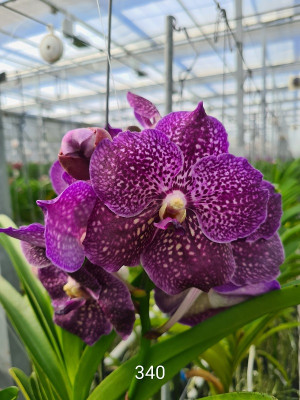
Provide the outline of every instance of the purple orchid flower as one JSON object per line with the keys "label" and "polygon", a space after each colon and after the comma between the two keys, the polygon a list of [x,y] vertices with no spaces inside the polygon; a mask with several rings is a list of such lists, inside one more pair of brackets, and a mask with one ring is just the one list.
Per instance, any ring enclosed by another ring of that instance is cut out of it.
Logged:
{"label": "purple orchid flower", "polygon": [[38,277],[50,295],[54,309],[54,322],[58,325],[76,335],[90,345],[96,342],[100,336],[107,334],[114,328],[124,340],[131,333],[135,319],[134,308],[129,291],[124,283],[98,266],[92,264],[88,261],[76,272],[69,274],[54,266],[46,255],[45,236],[45,227],[37,223],[17,229],[11,228],[2,228],[0,232],[21,240],[21,247],[28,262],[34,267],[38,267]]}
{"label": "purple orchid flower", "polygon": [[[0,229],[0,231],[8,235],[23,241],[22,247],[30,263],[38,267],[49,265],[49,261],[67,272],[73,272],[79,269],[83,264],[85,257],[85,253],[82,243],[85,237],[88,221],[96,201],[96,197],[92,188],[87,182],[79,181],[68,186],[56,199],[44,201],[41,200],[37,202],[44,212],[45,218],[45,227],[39,224],[34,224],[18,229],[10,228]],[[40,258],[34,260],[39,252]],[[32,239],[36,237],[36,242]],[[33,258],[30,258],[31,253]]]}
{"label": "purple orchid flower", "polygon": [[229,307],[244,301],[254,296],[260,295],[272,290],[280,289],[280,284],[275,280],[279,273],[279,267],[284,259],[284,252],[281,242],[277,233],[268,240],[260,239],[255,242],[248,242],[245,240],[240,240],[231,243],[236,264],[236,268],[234,274],[228,283],[212,288],[208,293],[202,292],[197,289],[186,290],[176,295],[171,296],[159,289],[155,289],[155,297],[156,303],[162,311],[172,316],[170,320],[163,326],[156,331],[161,334],[170,328],[177,321],[184,324],[193,326]]}
{"label": "purple orchid flower", "polygon": [[135,313],[130,294],[124,283],[98,266],[96,266],[87,261],[83,267],[78,271],[72,274],[67,274],[55,266],[51,266],[38,270],[38,274],[39,278],[51,297],[54,310],[54,322],[61,327],[78,336],[89,345],[93,345],[101,336],[110,333],[113,327],[116,331],[124,340],[129,336],[132,331],[135,318]]}
{"label": "purple orchid flower", "polygon": [[154,128],[157,123],[161,118],[160,114],[155,105],[148,100],[142,97],[132,93],[128,91],[127,96],[128,103],[134,110],[134,114],[136,118],[139,122],[144,128]]}
{"label": "purple orchid flower", "polygon": [[[205,291],[225,283],[234,274],[235,264],[231,247],[228,243],[248,236],[257,230],[266,219],[269,192],[262,183],[262,174],[256,170],[244,159],[228,154],[227,134],[222,124],[205,113],[202,102],[193,112],[174,112],[161,119],[157,124],[155,130],[147,129],[140,133],[122,132],[112,141],[104,140],[97,146],[91,158],[90,167],[91,184],[98,198],[88,223],[86,235],[83,245],[87,258],[109,271],[116,271],[123,265],[137,265],[141,258],[143,266],[150,277],[158,287],[170,294],[176,294],[190,287],[196,287]],[[186,233],[182,236],[182,230],[165,229],[171,219],[181,226]]]}
{"label": "purple orchid flower", "polygon": [[89,164],[92,153],[100,141],[106,138],[111,140],[111,135],[103,128],[92,127],[90,128],[82,128],[71,130],[65,134],[62,140],[61,147],[58,158],[60,163],[70,176],[78,180],[89,180]]}

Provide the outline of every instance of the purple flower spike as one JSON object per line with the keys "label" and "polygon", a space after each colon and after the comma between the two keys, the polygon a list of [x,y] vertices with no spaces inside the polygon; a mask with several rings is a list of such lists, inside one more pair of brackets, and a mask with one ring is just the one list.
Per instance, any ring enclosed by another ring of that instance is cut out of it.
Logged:
{"label": "purple flower spike", "polygon": [[157,130],[159,130],[169,137],[171,141],[172,141],[178,145],[183,153],[185,162],[185,168],[190,167],[203,157],[211,155],[217,155],[228,152],[229,144],[227,138],[227,133],[223,125],[216,119],[207,115],[203,106],[203,102],[200,102],[195,110],[191,112],[174,112],[166,116],[159,121],[156,127]]}
{"label": "purple flower spike", "polygon": [[273,236],[280,226],[280,221],[282,214],[281,194],[275,192],[274,186],[270,182],[264,181],[262,183],[262,187],[268,190],[269,194],[269,197],[267,205],[267,217],[265,221],[261,224],[257,230],[247,237],[247,241],[255,241],[262,238],[267,240]]}
{"label": "purple flower spike", "polygon": [[234,257],[238,266],[232,278],[233,283],[240,286],[245,285],[256,284],[262,281],[270,281],[276,278],[279,274],[279,266],[284,262],[284,250],[277,232],[273,237],[267,240],[263,239],[260,239],[255,242],[248,242],[244,240],[238,240],[231,243]]}
{"label": "purple flower spike", "polygon": [[81,181],[75,183],[70,186],[59,196],[53,200],[45,201],[38,201],[37,203],[42,209],[45,215],[45,230],[46,254],[53,264],[68,272],[73,272],[80,268],[85,258],[82,242],[84,239],[88,220],[96,201],[96,197],[93,190],[89,184]]}
{"label": "purple flower spike", "polygon": [[98,143],[105,138],[111,140],[111,136],[105,129],[93,127],[94,128],[83,128],[72,130],[66,133],[62,140],[59,156],[59,160],[64,169],[74,178],[78,180],[89,180],[89,165],[91,156]]}
{"label": "purple flower spike", "polygon": [[144,268],[149,276],[158,287],[169,294],[176,294],[190,287],[195,287],[207,291],[214,286],[220,285],[228,281],[234,272],[235,264],[229,244],[221,244],[215,243],[207,239],[201,231],[196,217],[193,213],[189,212],[184,225],[186,231],[186,235],[180,235],[176,231],[166,230],[167,231],[159,230],[156,234],[151,244],[144,252],[142,256],[142,263]]}
{"label": "purple flower spike", "polygon": [[128,131],[120,133],[113,141],[104,140],[99,144],[94,152],[91,160],[90,171],[91,181],[94,189],[99,198],[106,204],[108,208],[117,214],[124,217],[131,217],[136,215],[143,211],[147,205],[161,197],[163,192],[172,187],[173,178],[177,175],[181,168],[183,163],[182,154],[176,145],[170,141],[166,136],[155,130],[147,130],[137,133]]}
{"label": "purple flower spike", "polygon": [[266,210],[268,198],[268,192],[261,184],[262,178],[262,174],[251,166],[246,159],[228,154],[222,154],[217,157],[213,156],[203,158],[196,164],[193,170],[193,174],[194,186],[192,192],[192,201],[197,214],[200,226],[206,236],[210,239],[219,243],[232,241],[246,236],[252,233],[266,218]]}
{"label": "purple flower spike", "polygon": [[70,275],[53,266],[39,270],[39,277],[42,283],[50,294],[55,313],[54,316],[54,322],[63,328],[78,336],[88,344],[93,345],[101,336],[109,333],[113,326],[123,339],[127,338],[131,332],[133,327],[135,317],[133,304],[128,289],[120,280],[106,272],[99,267],[88,262],[80,270]]}
{"label": "purple flower spike", "polygon": [[160,114],[155,105],[148,100],[142,97],[132,93],[128,91],[127,96],[128,103],[134,110],[134,114],[136,118],[139,122],[144,128],[154,128],[157,123],[161,118]]}

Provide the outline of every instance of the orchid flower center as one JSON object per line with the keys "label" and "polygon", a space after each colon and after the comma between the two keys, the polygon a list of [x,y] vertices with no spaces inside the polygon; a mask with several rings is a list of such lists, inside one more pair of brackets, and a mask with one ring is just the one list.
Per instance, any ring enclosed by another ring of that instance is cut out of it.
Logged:
{"label": "orchid flower center", "polygon": [[185,220],[186,216],[186,203],[187,203],[184,195],[181,191],[177,190],[175,190],[167,195],[163,201],[162,205],[159,211],[159,215],[161,219],[162,220],[168,217],[175,219],[180,223],[181,223]]}
{"label": "orchid flower center", "polygon": [[63,287],[63,289],[67,295],[71,298],[88,298],[89,296],[87,292],[83,289],[81,285],[72,278],[70,277],[68,277],[68,281],[67,282]]}

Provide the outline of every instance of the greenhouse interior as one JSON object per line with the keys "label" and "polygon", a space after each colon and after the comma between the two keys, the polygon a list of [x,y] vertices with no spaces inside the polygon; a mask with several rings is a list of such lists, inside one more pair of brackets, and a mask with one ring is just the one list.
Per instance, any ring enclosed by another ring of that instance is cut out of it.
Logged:
{"label": "greenhouse interior", "polygon": [[0,0],[0,396],[0,400],[296,400],[300,398],[300,13],[300,0]]}

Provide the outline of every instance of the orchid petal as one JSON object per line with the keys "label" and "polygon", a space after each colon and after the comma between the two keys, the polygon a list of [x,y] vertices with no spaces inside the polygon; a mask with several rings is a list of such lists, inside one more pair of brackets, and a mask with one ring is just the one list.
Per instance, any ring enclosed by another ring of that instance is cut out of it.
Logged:
{"label": "orchid petal", "polygon": [[90,185],[84,182],[80,181],[69,186],[60,196],[52,200],[46,201],[38,201],[37,204],[43,209],[45,216],[45,226],[46,254],[53,264],[68,272],[72,272],[80,268],[85,258],[82,243],[82,239],[85,234],[87,227],[87,223],[96,201],[96,197]]}
{"label": "orchid petal", "polygon": [[142,264],[147,273],[156,286],[169,294],[176,294],[188,288],[195,287],[207,291],[212,287],[228,282],[234,271],[235,265],[232,253],[229,245],[216,243],[207,239],[205,235],[201,232],[196,215],[189,211],[185,223],[186,234],[182,235],[170,230],[159,230],[152,241],[141,256]]}
{"label": "orchid petal", "polygon": [[89,221],[87,228],[86,236],[83,244],[86,257],[96,265],[100,265],[109,272],[118,271],[123,265],[132,266],[140,265],[140,255],[152,239],[155,229],[153,222],[159,220],[157,203],[150,204],[147,209],[135,217],[129,218],[120,217],[108,209],[101,201],[97,200]]}
{"label": "orchid petal", "polygon": [[0,228],[0,233],[4,233],[7,235],[20,240],[25,241],[35,246],[41,247],[45,247],[45,236],[44,238],[45,231],[45,227],[42,225],[38,223],[33,223],[33,224],[26,226],[22,226],[18,229],[10,227],[6,228]]}
{"label": "orchid petal", "polygon": [[52,165],[49,172],[51,182],[54,190],[57,195],[61,194],[68,186],[68,184],[63,177],[63,175],[65,171],[58,160],[52,164]]}
{"label": "orchid petal", "polygon": [[91,181],[96,194],[107,206],[111,210],[117,214],[124,217],[131,217],[137,215],[147,207],[152,201],[157,199],[172,186],[173,179],[182,167],[182,154],[176,145],[169,141],[166,136],[155,130],[146,130],[140,133],[131,132],[129,131],[120,133],[113,141],[103,140],[96,148],[91,159],[90,171]]}
{"label": "orchid petal", "polygon": [[228,146],[227,133],[220,121],[206,114],[203,106],[203,102],[200,102],[195,110],[191,112],[173,112],[161,119],[157,124],[156,129],[159,130],[169,137],[171,141],[177,144],[183,153],[185,169],[187,169],[196,163],[200,158],[211,155],[217,155],[228,152]]}
{"label": "orchid petal", "polygon": [[248,242],[244,240],[238,240],[231,243],[234,257],[237,267],[232,278],[233,283],[240,286],[252,284],[257,284],[264,281],[270,281],[276,278],[280,273],[279,266],[284,262],[284,250],[278,234],[275,234],[272,238],[267,240],[263,239],[260,239],[255,242]]}
{"label": "orchid petal", "polygon": [[134,110],[134,114],[136,118],[139,122],[144,128],[154,128],[156,124],[161,118],[160,114],[155,105],[148,100],[138,95],[128,92],[127,97],[129,104]]}
{"label": "orchid petal", "polygon": [[222,154],[217,157],[213,156],[202,158],[195,166],[193,172],[194,185],[191,197],[193,206],[197,214],[200,226],[206,236],[210,239],[219,243],[232,241],[247,236],[257,229],[258,227],[266,218],[267,203],[269,195],[267,190],[261,185],[262,178],[262,174],[251,166],[246,159],[228,154]]}
{"label": "orchid petal", "polygon": [[280,219],[282,215],[282,209],[281,194],[275,192],[274,186],[270,183],[266,181],[262,181],[262,187],[267,189],[269,193],[269,199],[267,205],[267,217],[265,221],[261,224],[257,230],[247,237],[247,241],[255,241],[262,238],[267,240],[273,236],[280,226]]}

